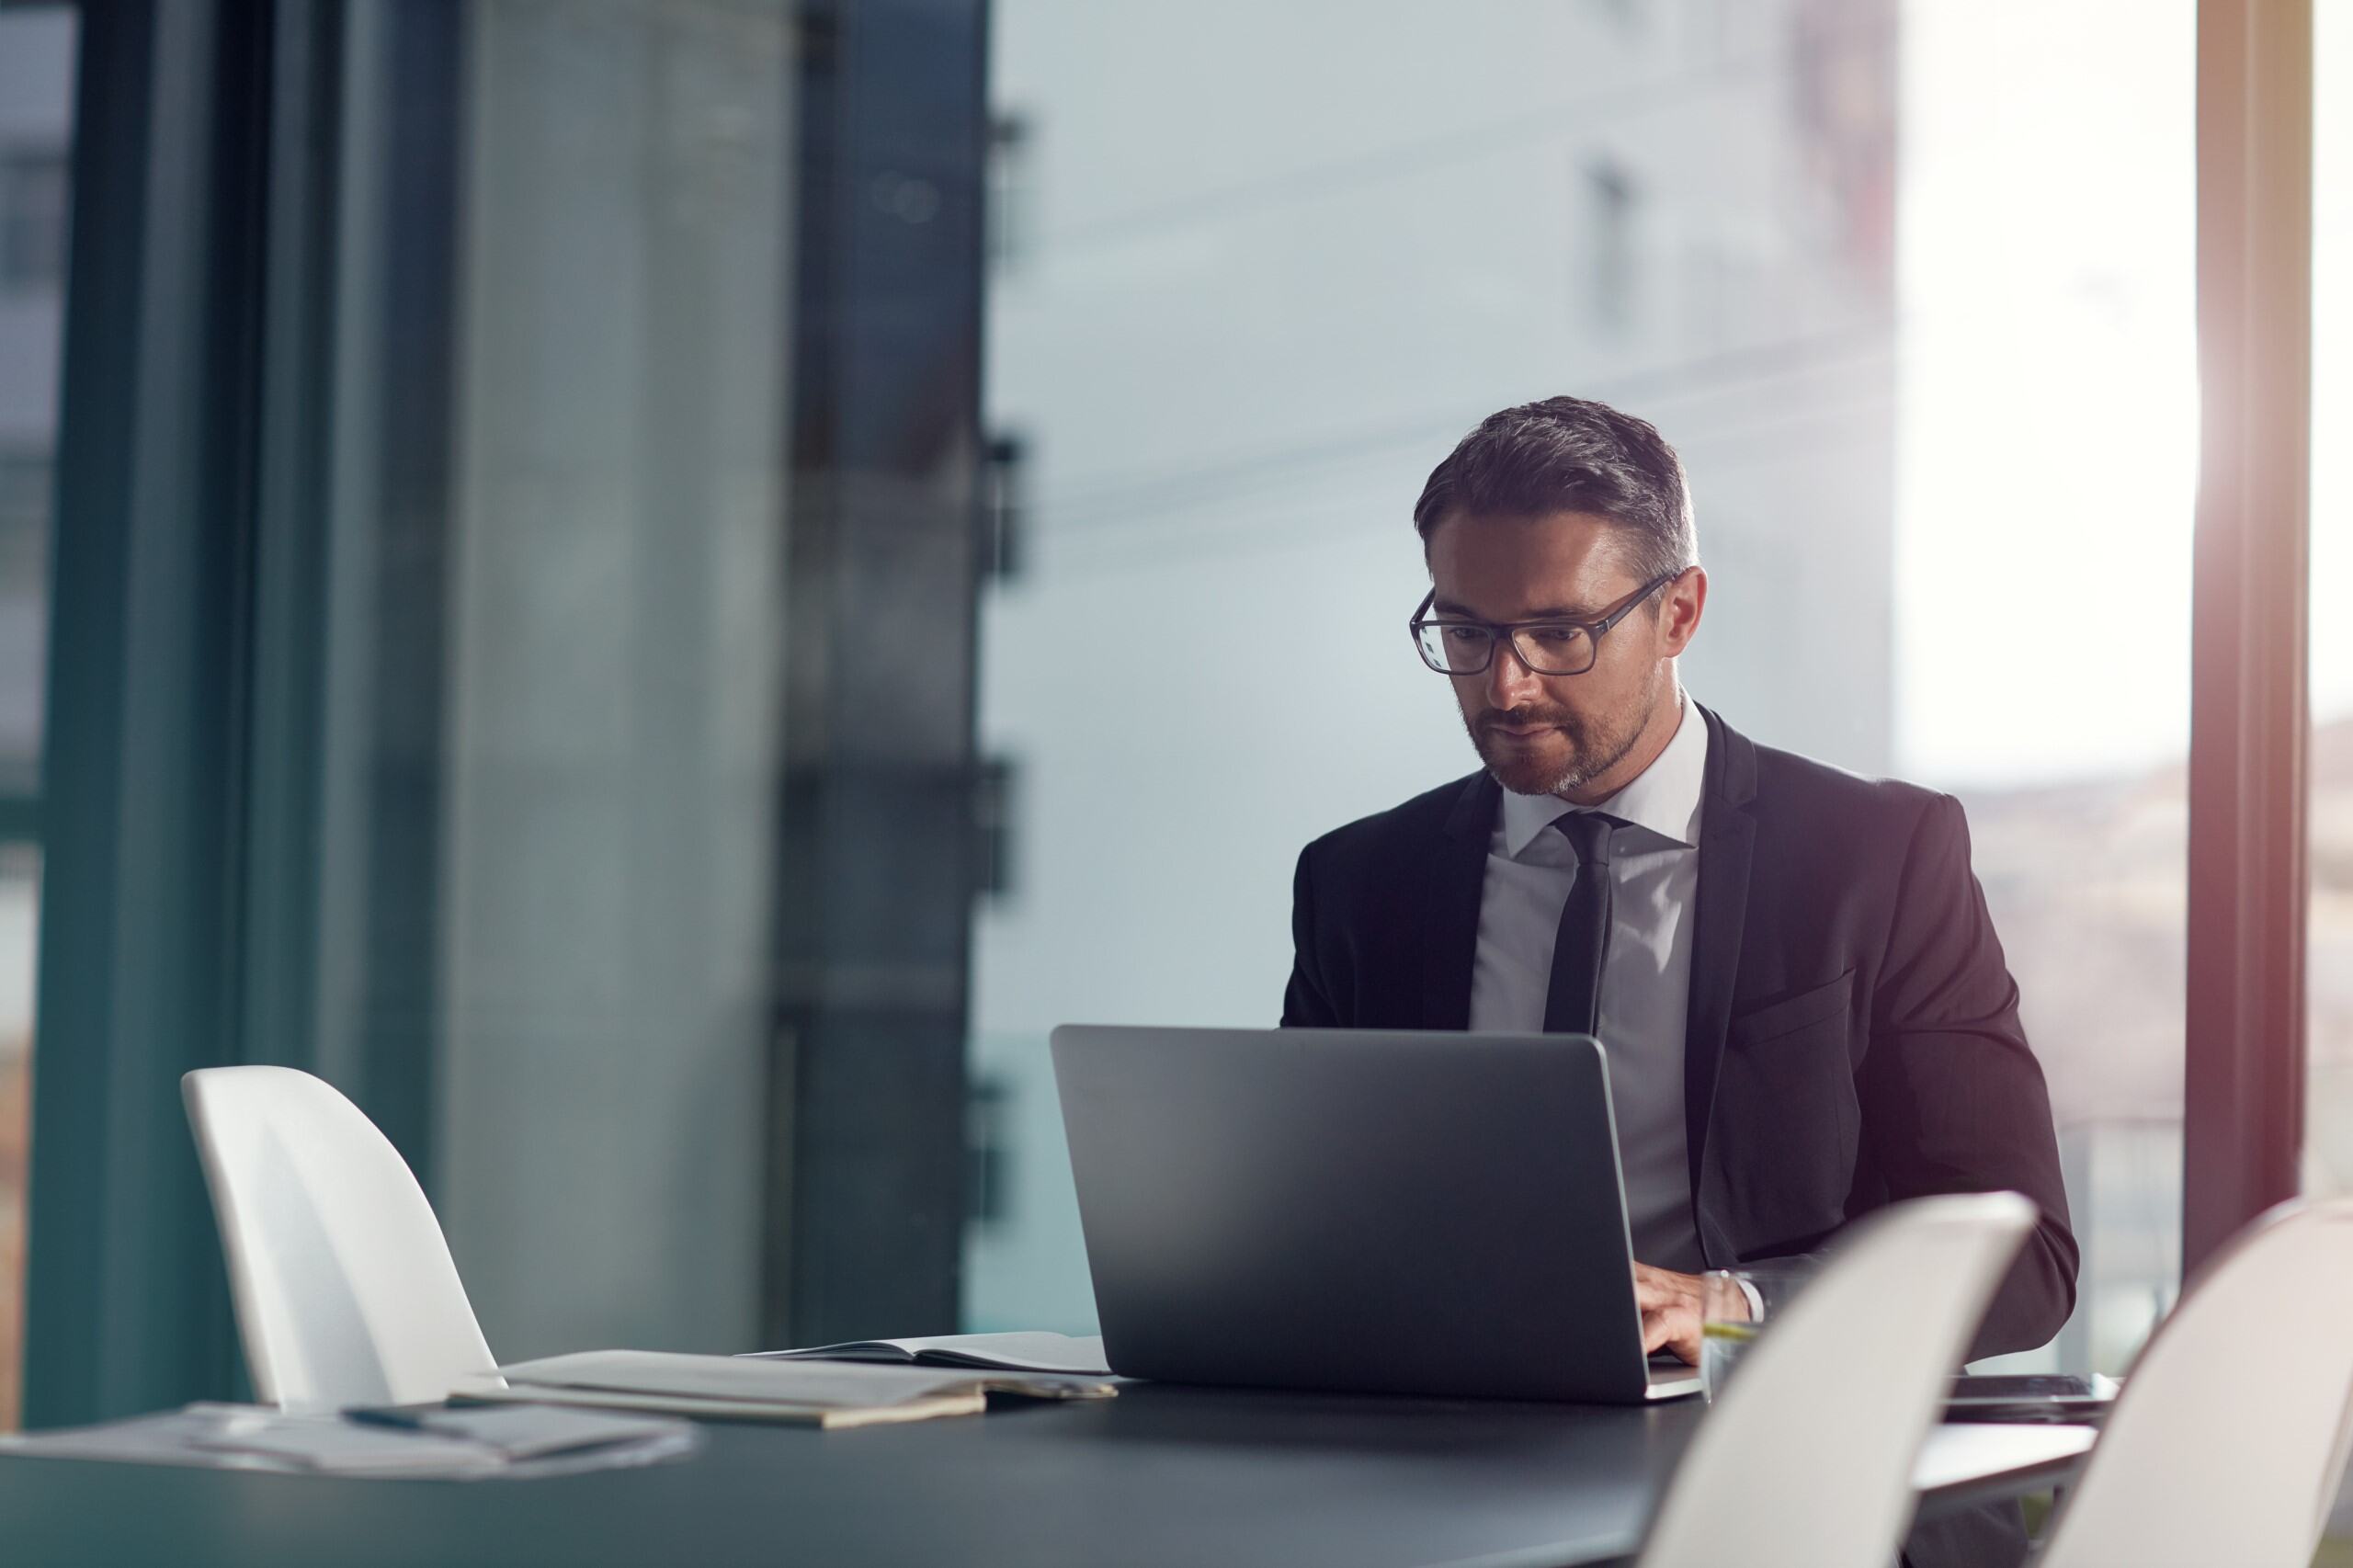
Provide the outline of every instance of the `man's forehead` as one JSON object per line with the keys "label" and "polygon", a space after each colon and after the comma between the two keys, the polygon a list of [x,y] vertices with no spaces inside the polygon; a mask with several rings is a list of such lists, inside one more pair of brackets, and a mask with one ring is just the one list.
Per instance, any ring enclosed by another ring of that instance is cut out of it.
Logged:
{"label": "man's forehead", "polygon": [[1594,616],[1635,588],[1626,528],[1604,517],[1563,512],[1540,517],[1453,514],[1432,531],[1429,558],[1435,590],[1434,609],[1496,619]]}
{"label": "man's forehead", "polygon": [[1563,511],[1538,515],[1450,513],[1431,530],[1427,550],[1433,562],[1445,556],[1466,567],[1540,561],[1561,569],[1581,571],[1589,566],[1605,570],[1631,562],[1638,547],[1633,529],[1608,517],[1584,512]]}
{"label": "man's forehead", "polygon": [[1431,607],[1433,613],[1482,620],[1512,621],[1555,619],[1586,621],[1600,619],[1614,597],[1595,598],[1552,595],[1532,589],[1516,602],[1499,600],[1492,596],[1468,595],[1459,597],[1441,591],[1435,593]]}

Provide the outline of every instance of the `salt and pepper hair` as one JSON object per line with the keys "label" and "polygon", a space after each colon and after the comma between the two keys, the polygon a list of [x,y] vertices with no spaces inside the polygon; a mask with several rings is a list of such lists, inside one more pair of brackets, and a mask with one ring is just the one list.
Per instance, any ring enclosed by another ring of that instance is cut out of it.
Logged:
{"label": "salt and pepper hair", "polygon": [[1698,562],[1695,525],[1682,467],[1675,452],[1650,423],[1593,401],[1560,395],[1497,412],[1483,421],[1432,471],[1413,513],[1426,550],[1437,526],[1452,516],[1535,518],[1567,510],[1607,517],[1631,536],[1632,573],[1643,582],[1689,567]]}

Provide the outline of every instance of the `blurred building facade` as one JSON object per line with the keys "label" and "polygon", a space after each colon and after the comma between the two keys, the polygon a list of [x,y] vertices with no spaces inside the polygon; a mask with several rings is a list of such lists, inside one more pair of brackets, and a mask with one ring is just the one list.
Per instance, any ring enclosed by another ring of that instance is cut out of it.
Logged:
{"label": "blurred building facade", "polygon": [[[28,800],[39,790],[49,625],[48,586],[58,387],[65,294],[75,28],[69,10],[54,6],[0,12],[0,796]],[[34,846],[0,835],[0,1431],[13,1426],[18,1371],[35,955],[38,926],[39,855]]]}
{"label": "blurred building facade", "polygon": [[45,587],[64,297],[73,93],[74,27],[69,12],[53,6],[0,16],[0,771],[16,789],[27,787],[39,755],[47,627]]}
{"label": "blurred building facade", "polygon": [[1892,766],[1896,16],[1893,0],[1427,7],[1341,4],[1092,6],[1056,0],[1006,0],[996,11],[995,232],[985,403],[1000,467],[1000,571],[984,600],[981,745],[1002,763],[1000,883],[977,920],[973,1007],[978,1199],[967,1256],[966,1319],[975,1326],[1085,1326],[1092,1313],[1044,1039],[1059,1022],[1273,1023],[1289,964],[1290,869],[1308,839],[1475,767],[1446,689],[1410,653],[1403,625],[1427,584],[1409,512],[1428,468],[1493,408],[1563,392],[1598,397],[1654,421],[1687,461],[1713,587],[1706,629],[1684,672],[1694,696],[1771,742],[1872,773]]}

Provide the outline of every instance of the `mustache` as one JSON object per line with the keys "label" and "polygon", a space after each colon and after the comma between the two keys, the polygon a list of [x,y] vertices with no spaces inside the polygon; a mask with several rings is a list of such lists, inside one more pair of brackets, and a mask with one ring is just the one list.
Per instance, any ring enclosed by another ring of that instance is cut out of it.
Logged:
{"label": "mustache", "polygon": [[1525,727],[1534,725],[1548,725],[1562,728],[1574,735],[1581,733],[1581,727],[1566,710],[1522,706],[1509,710],[1493,710],[1481,714],[1475,722],[1478,730],[1484,731],[1506,727]]}

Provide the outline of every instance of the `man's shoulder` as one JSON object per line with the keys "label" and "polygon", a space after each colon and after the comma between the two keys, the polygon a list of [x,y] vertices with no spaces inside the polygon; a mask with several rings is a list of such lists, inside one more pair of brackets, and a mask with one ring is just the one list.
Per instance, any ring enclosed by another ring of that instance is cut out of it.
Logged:
{"label": "man's shoulder", "polygon": [[1425,847],[1456,825],[1457,812],[1476,807],[1464,797],[1480,787],[1486,778],[1483,771],[1452,780],[1385,810],[1356,820],[1324,833],[1308,845],[1303,854],[1320,864],[1348,863],[1370,858],[1386,858],[1418,846]]}
{"label": "man's shoulder", "polygon": [[1899,778],[1865,775],[1813,757],[1755,742],[1746,742],[1755,757],[1756,801],[1762,812],[1837,827],[1847,835],[1872,837],[1882,832],[1900,832],[1908,836],[1931,809],[1950,798],[1938,790]]}
{"label": "man's shoulder", "polygon": [[1760,793],[1802,797],[1856,808],[1892,807],[1915,812],[1942,795],[1940,791],[1900,778],[1866,775],[1794,752],[1757,744],[1756,749]]}

